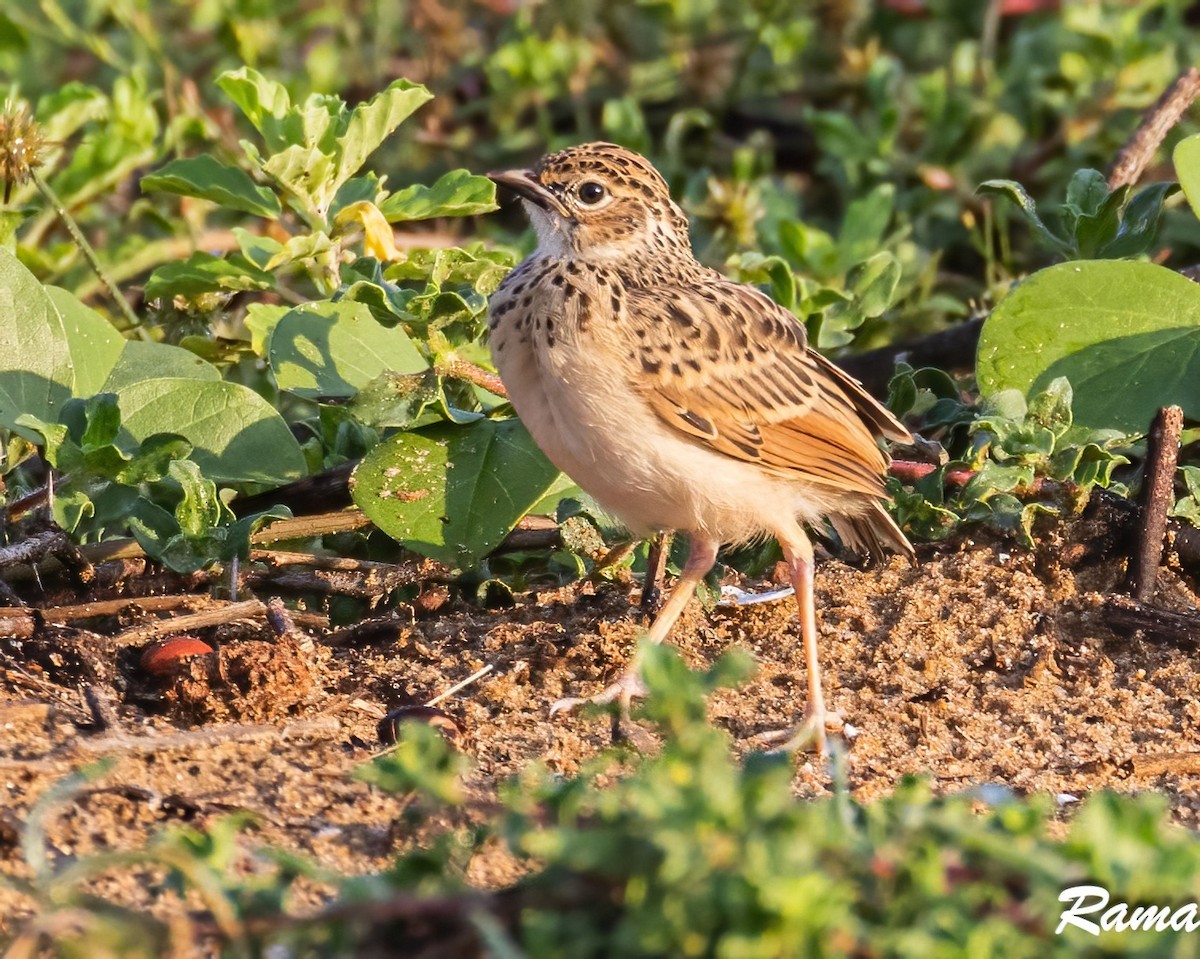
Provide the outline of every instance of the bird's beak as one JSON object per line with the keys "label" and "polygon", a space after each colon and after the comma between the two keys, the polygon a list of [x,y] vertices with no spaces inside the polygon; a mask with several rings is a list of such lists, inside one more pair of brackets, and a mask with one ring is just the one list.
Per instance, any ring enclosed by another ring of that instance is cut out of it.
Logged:
{"label": "bird's beak", "polygon": [[486,176],[497,184],[508,188],[524,199],[546,210],[555,212],[565,217],[570,215],[556,195],[546,188],[531,170],[490,171]]}

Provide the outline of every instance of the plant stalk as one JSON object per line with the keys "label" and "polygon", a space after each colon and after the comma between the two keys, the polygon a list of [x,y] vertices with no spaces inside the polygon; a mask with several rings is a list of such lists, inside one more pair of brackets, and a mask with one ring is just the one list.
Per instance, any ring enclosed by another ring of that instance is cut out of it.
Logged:
{"label": "plant stalk", "polygon": [[54,209],[92,269],[118,306],[132,329],[139,331],[139,335],[145,335],[141,330],[141,322],[124,296],[106,273],[95,252],[76,222],[49,184],[34,171],[30,171],[30,176],[35,185]]}

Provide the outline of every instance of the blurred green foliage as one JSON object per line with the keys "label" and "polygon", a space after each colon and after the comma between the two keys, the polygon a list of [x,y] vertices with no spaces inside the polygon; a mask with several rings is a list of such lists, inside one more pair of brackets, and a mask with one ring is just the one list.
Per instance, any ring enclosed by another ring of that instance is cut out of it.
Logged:
{"label": "blurred green foliage", "polygon": [[[0,74],[13,80],[4,95],[28,98],[59,147],[50,155],[46,178],[85,225],[124,224],[99,243],[121,282],[135,282],[155,263],[177,261],[180,241],[213,250],[207,210],[116,188],[170,158],[209,150],[220,159],[244,135],[215,82],[222,72],[248,66],[285,85],[293,102],[335,92],[351,103],[375,94],[399,76],[428,87],[436,100],[419,114],[417,134],[392,139],[372,158],[372,167],[419,183],[457,166],[479,171],[532,158],[549,149],[602,135],[646,151],[664,170],[696,218],[699,248],[716,263],[737,252],[781,256],[828,287],[853,294],[856,241],[853,204],[885,184],[895,191],[878,248],[895,256],[902,276],[895,294],[857,335],[877,341],[957,317],[1039,262],[1044,253],[972,195],[986,179],[1016,179],[1037,199],[1058,195],[1077,168],[1107,166],[1139,116],[1197,51],[1183,0],[1068,2],[992,19],[987,2],[880,3],[681,0],[526,4],[372,0],[340,5],[304,0],[270,4],[255,0],[46,0],[0,13]],[[45,278],[95,292],[70,245],[47,243],[54,217],[34,211],[20,233]],[[1196,244],[1195,226],[1183,222],[1175,232]],[[838,239],[832,256],[821,234]]]}

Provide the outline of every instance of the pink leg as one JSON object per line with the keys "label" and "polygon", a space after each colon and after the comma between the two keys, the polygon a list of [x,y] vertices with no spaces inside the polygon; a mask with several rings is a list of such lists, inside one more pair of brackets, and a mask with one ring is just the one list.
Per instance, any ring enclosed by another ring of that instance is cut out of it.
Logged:
{"label": "pink leg", "polygon": [[826,711],[822,687],[813,594],[813,552],[811,543],[800,526],[778,536],[788,565],[798,607],[801,633],[805,655],[808,684],[808,701],[805,712],[805,723],[792,739],[792,745],[800,745],[801,737],[810,738],[822,755],[826,753]]}
{"label": "pink leg", "polygon": [[[715,564],[719,543],[693,534],[690,539],[690,553],[681,574],[649,631],[648,642],[658,644],[664,641],[694,594],[695,589]],[[587,698],[570,697],[556,701],[551,707],[551,715],[570,710],[584,703],[608,704],[619,699],[625,707],[633,697],[644,695],[645,691],[639,678],[640,655],[636,655],[632,663],[618,680],[593,697]]]}
{"label": "pink leg", "polygon": [[690,552],[680,576],[649,631],[648,641],[658,644],[664,641],[694,594],[696,587],[715,565],[719,543],[693,535],[690,539]]}

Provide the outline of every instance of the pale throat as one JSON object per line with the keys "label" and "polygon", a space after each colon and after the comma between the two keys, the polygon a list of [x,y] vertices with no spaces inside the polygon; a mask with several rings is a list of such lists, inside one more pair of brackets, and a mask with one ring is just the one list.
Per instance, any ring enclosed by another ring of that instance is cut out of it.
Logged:
{"label": "pale throat", "polygon": [[[560,216],[525,199],[524,206],[538,239],[538,253],[551,258],[581,260],[601,265],[608,265],[661,257],[665,248],[678,247],[680,242],[669,223],[655,218],[647,219],[642,229],[636,233],[610,242],[595,242],[581,243],[572,226]],[[679,254],[691,258],[692,253],[689,240],[684,236]]]}

